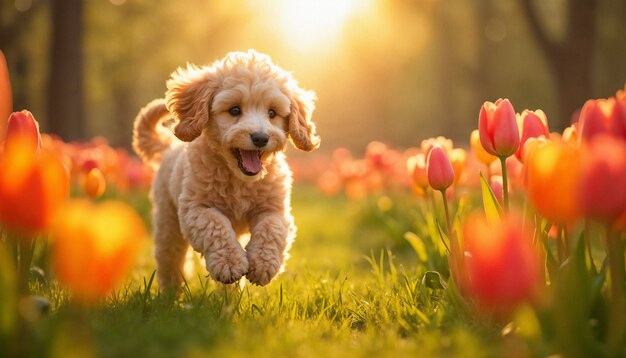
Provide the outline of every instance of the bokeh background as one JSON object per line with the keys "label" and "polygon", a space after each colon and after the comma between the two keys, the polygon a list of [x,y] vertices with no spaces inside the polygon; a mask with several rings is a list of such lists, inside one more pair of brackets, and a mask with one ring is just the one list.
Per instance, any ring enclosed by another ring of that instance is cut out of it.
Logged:
{"label": "bokeh background", "polygon": [[547,114],[552,130],[562,130],[586,99],[611,96],[626,80],[626,1],[618,0],[445,0],[104,0],[0,0],[0,48],[6,53],[13,89],[15,111],[28,107],[42,124],[42,131],[54,133],[69,141],[104,136],[112,145],[130,147],[131,123],[140,106],[165,93],[165,82],[171,72],[185,63],[208,64],[232,51],[252,48],[271,55],[277,65],[292,71],[303,87],[315,90],[319,98],[315,117],[323,142],[320,152],[330,152],[339,145],[358,152],[374,139],[400,147],[415,146],[425,137],[443,134],[461,143],[468,143],[467,133],[475,127],[482,102],[508,96],[517,110],[542,108]]}

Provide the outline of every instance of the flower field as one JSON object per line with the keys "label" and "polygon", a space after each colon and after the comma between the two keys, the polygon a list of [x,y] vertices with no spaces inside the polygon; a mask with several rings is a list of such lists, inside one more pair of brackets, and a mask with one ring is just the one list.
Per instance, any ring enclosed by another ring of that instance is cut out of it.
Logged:
{"label": "flower field", "polygon": [[446,137],[424,138],[418,147],[399,150],[379,141],[371,142],[362,154],[340,148],[307,162],[292,161],[296,183],[293,190],[293,212],[299,231],[285,273],[264,288],[241,282],[228,286],[209,279],[198,255],[189,254],[185,267],[186,280],[179,296],[161,292],[156,287],[148,193],[153,172],[125,150],[111,147],[102,137],[86,142],[67,143],[41,132],[35,116],[27,110],[13,112],[8,78],[0,76],[0,118],[8,119],[0,128],[0,356],[250,356],[431,356],[626,356],[625,250],[626,226],[626,88],[607,99],[589,99],[583,106],[577,122],[560,134],[549,130],[550,119],[540,110],[518,109],[506,98],[477,107],[476,130],[467,134],[468,147],[458,146]]}

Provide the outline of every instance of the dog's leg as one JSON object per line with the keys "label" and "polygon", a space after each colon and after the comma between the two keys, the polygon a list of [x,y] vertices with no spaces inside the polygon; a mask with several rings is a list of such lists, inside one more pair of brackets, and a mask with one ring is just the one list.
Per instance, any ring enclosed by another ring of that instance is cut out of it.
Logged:
{"label": "dog's leg", "polygon": [[237,240],[235,232],[230,222],[219,210],[198,204],[188,203],[181,203],[179,213],[181,220],[181,226],[184,235],[190,242],[193,248],[205,256],[207,270],[213,279],[226,284],[233,283],[245,275],[248,269],[248,261],[245,252]]}
{"label": "dog's leg", "polygon": [[295,234],[295,227],[293,224],[293,218],[289,215],[286,216],[281,213],[264,213],[252,219],[250,223],[251,233],[251,238],[246,248],[249,265],[247,277],[250,282],[259,285],[266,285],[282,270],[283,264],[286,260],[288,256],[288,251]]}
{"label": "dog's leg", "polygon": [[186,253],[189,245],[183,238],[181,233],[177,214],[176,210],[170,202],[165,202],[155,206],[154,219],[155,256],[157,265],[157,277],[161,289],[178,289],[182,281],[182,270],[184,263]]}

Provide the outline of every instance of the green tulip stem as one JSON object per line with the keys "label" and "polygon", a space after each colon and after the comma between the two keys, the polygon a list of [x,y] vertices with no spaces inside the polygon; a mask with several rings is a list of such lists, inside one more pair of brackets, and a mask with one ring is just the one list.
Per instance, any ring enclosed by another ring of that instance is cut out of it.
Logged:
{"label": "green tulip stem", "polygon": [[625,278],[624,269],[625,264],[624,257],[624,248],[623,243],[618,232],[609,228],[607,234],[607,245],[609,260],[609,266],[611,282],[611,295],[610,316],[608,340],[609,356],[621,356],[624,343],[624,282]]}
{"label": "green tulip stem", "polygon": [[20,294],[24,296],[28,295],[29,291],[28,283],[30,274],[30,269],[34,248],[35,239],[28,237],[21,237],[17,238],[19,247],[19,264],[18,268],[19,286],[19,290]]}
{"label": "green tulip stem", "polygon": [[506,157],[502,156],[500,157],[499,158],[501,163],[502,171],[502,175],[503,183],[502,187],[503,195],[503,208],[505,213],[508,213],[509,209],[509,201],[508,184],[508,180],[506,164]]}
{"label": "green tulip stem", "polygon": [[447,199],[446,194],[446,190],[444,189],[442,190],[440,190],[440,191],[442,195],[445,213],[446,218],[447,228],[449,239],[451,239],[452,228]]}

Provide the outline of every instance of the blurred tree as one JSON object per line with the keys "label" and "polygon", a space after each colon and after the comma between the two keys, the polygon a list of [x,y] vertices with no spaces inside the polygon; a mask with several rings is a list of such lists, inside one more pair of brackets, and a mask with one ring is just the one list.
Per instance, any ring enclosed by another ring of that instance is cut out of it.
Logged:
{"label": "blurred tree", "polygon": [[20,41],[23,37],[25,32],[33,26],[33,22],[40,10],[44,7],[41,2],[33,2],[21,5],[15,1],[3,0],[0,4],[0,47],[5,53],[11,73],[11,80],[13,88],[13,110],[19,110],[26,108],[32,109],[29,105],[29,92],[27,88],[24,84],[27,80],[29,70],[31,66],[32,59],[24,49],[26,45]]}
{"label": "blurred tree", "polygon": [[[586,100],[593,97],[592,76],[592,70],[596,30],[596,22],[598,4],[598,0],[573,0],[566,2],[567,4],[564,34],[558,37],[550,34],[533,0],[520,0],[525,15],[528,20],[531,32],[545,57],[551,69],[557,90],[557,97],[560,113],[553,121],[553,130],[562,130],[570,124],[572,117]],[[551,22],[553,17],[547,17]]]}
{"label": "blurred tree", "polygon": [[50,57],[50,70],[48,88],[48,127],[50,132],[57,134],[65,140],[74,140],[85,139],[85,129],[83,79],[83,58],[82,37],[83,25],[82,20],[83,0],[52,0],[51,16],[52,34]]}

